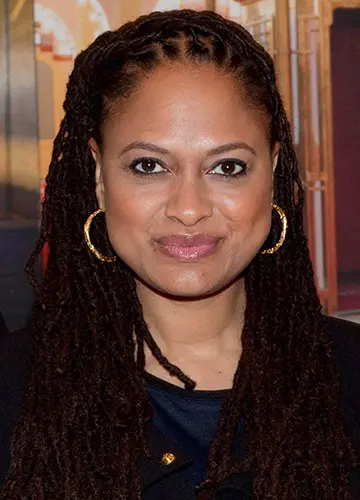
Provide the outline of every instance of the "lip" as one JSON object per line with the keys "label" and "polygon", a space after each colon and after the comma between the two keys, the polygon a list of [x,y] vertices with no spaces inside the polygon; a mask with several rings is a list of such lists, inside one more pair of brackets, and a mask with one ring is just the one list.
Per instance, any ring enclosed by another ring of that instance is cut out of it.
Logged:
{"label": "lip", "polygon": [[169,257],[182,261],[196,261],[209,256],[215,252],[219,243],[222,238],[205,234],[185,235],[181,234],[179,235],[170,235],[159,238],[155,240],[156,247],[164,254]]}

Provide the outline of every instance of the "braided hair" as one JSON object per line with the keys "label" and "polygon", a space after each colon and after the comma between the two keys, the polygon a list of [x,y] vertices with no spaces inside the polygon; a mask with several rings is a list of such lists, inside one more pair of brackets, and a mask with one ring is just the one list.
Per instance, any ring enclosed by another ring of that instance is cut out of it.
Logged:
{"label": "braided hair", "polygon": [[[103,264],[90,253],[84,241],[83,223],[97,207],[95,192],[95,164],[87,142],[93,137],[101,147],[101,131],[115,101],[127,98],[143,78],[160,65],[175,62],[210,64],[233,77],[254,111],[261,114],[268,129],[270,144],[280,143],[279,159],[275,174],[274,201],[286,211],[289,225],[288,236],[281,250],[273,256],[258,254],[244,272],[247,302],[242,340],[242,356],[234,377],[233,387],[223,405],[209,454],[206,480],[199,489],[199,498],[207,500],[218,483],[231,474],[251,468],[255,470],[254,497],[264,500],[350,499],[345,462],[350,453],[339,408],[339,385],[314,280],[302,219],[304,195],[292,142],[290,129],[277,88],[273,60],[243,27],[212,12],[182,10],[147,15],[101,35],[77,57],[68,85],[64,107],[65,114],[55,141],[46,186],[40,237],[26,269],[37,291],[33,324],[33,360],[20,418],[13,437],[12,461],[6,484],[0,496],[1,500],[57,500],[140,499],[137,460],[150,453],[148,438],[152,421],[152,412],[144,378],[144,342],[163,366],[191,389],[193,383],[182,371],[165,359],[148,331],[136,293],[133,274],[119,258],[115,264]],[[240,418],[245,428],[247,452],[245,460],[235,460],[231,452]],[[35,283],[34,266],[46,241],[51,249],[47,270],[40,284]],[[102,242],[101,224],[94,222]]]}

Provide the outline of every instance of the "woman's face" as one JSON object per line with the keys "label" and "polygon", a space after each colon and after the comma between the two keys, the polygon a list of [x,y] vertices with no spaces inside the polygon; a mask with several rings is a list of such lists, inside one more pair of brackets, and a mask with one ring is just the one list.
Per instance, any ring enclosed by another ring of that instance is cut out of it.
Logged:
{"label": "woman's face", "polygon": [[200,297],[219,291],[234,281],[259,251],[269,232],[271,221],[271,206],[273,186],[273,174],[276,158],[272,156],[264,123],[245,101],[232,78],[209,66],[192,67],[179,64],[171,67],[162,67],[143,80],[136,92],[124,102],[114,104],[108,121],[103,128],[103,146],[101,154],[94,141],[89,142],[97,164],[96,175],[97,185],[96,192],[100,207],[105,208],[108,234],[115,252],[136,274],[143,283],[161,293],[179,297]]}

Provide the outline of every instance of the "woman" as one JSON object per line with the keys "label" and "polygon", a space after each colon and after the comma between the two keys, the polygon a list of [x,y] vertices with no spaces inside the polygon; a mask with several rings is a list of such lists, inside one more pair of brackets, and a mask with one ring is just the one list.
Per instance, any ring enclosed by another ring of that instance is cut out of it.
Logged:
{"label": "woman", "polygon": [[[351,499],[358,494],[356,423],[360,415],[358,388],[359,328],[322,316],[302,225],[303,193],[288,123],[276,85],[272,60],[243,28],[213,13],[184,10],[151,14],[103,35],[77,57],[64,104],[65,115],[55,142],[47,183],[40,240],[29,262],[29,274],[46,240],[51,250],[46,274],[38,289],[33,328],[34,353],[21,413],[13,438],[12,461],[1,499],[192,499]],[[346,371],[350,362],[354,371],[338,383],[338,372]]]}

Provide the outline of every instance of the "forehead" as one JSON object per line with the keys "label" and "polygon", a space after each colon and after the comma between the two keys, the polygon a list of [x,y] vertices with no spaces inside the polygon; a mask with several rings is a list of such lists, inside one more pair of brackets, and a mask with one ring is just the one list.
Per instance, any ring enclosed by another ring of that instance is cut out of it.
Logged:
{"label": "forehead", "polygon": [[160,67],[142,79],[134,92],[125,100],[121,100],[111,106],[109,118],[104,127],[104,145],[117,138],[121,142],[140,138],[150,140],[182,141],[183,145],[192,144],[196,138],[204,140],[226,142],[240,139],[260,148],[262,142],[264,147],[268,147],[267,132],[264,120],[247,101],[241,89],[241,82],[236,82],[232,76],[224,73],[209,65],[194,65],[176,64],[176,65]]}

